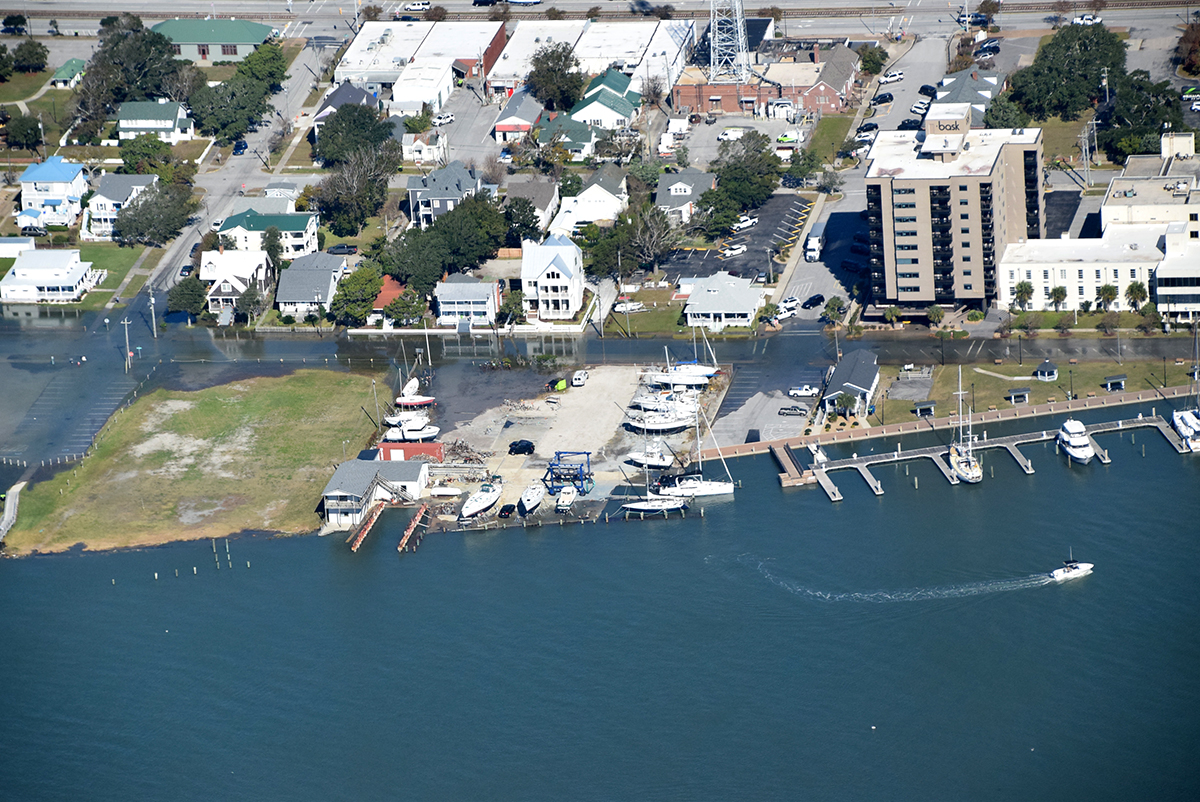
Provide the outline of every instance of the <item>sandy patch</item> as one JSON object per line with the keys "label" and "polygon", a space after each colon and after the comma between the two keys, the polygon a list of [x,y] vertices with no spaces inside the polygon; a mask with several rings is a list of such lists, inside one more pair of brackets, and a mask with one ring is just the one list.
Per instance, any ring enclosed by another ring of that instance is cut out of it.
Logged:
{"label": "sandy patch", "polygon": [[194,402],[183,400],[167,400],[156,405],[147,413],[146,418],[141,427],[143,431],[148,432],[156,431],[162,423],[177,414],[191,409],[195,406]]}
{"label": "sandy patch", "polygon": [[179,521],[186,525],[194,525],[202,522],[216,513],[235,508],[242,500],[235,496],[227,496],[219,500],[205,499],[181,501],[177,506]]}

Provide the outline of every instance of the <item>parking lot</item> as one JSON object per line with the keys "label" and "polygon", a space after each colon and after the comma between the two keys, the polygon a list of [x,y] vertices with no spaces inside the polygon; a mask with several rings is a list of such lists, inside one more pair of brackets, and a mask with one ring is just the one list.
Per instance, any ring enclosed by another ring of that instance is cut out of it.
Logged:
{"label": "parking lot", "polygon": [[[774,270],[776,274],[782,271],[784,265],[769,261],[768,252],[778,253],[780,243],[797,244],[800,232],[805,224],[811,205],[808,200],[788,192],[772,195],[764,205],[749,214],[760,221],[754,226],[720,240],[709,250],[676,250],[663,265],[666,270],[684,275],[704,277],[724,270],[741,276],[753,278],[760,272]],[[745,245],[745,252],[735,256],[727,257],[722,255],[723,250]]]}

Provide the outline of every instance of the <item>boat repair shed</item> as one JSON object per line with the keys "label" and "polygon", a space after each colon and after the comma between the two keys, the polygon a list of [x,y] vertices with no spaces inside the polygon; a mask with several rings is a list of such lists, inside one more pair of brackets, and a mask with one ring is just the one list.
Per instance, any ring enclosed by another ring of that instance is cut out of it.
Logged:
{"label": "boat repair shed", "polygon": [[429,464],[423,461],[375,460],[351,460],[340,463],[323,491],[322,497],[327,525],[335,529],[350,529],[362,521],[375,504],[413,501],[425,492],[429,479]]}

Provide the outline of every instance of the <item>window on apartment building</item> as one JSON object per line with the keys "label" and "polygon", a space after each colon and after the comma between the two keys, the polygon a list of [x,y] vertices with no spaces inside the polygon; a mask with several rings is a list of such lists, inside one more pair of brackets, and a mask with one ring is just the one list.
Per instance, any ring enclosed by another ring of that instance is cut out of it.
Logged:
{"label": "window on apartment building", "polygon": [[895,223],[916,223],[916,216],[906,216],[904,217],[895,217],[894,220]]}
{"label": "window on apartment building", "polygon": [[967,213],[961,213],[960,215],[960,219],[964,220],[968,220],[969,218],[969,214]]}
{"label": "window on apartment building", "polygon": [[963,257],[962,255],[962,260],[965,264],[965,262],[970,262],[972,258],[968,255],[964,255]]}
{"label": "window on apartment building", "polygon": [[1009,280],[1011,281],[1015,281],[1015,271],[1010,269],[1009,274]]}
{"label": "window on apartment building", "polygon": [[973,289],[973,284],[964,284],[963,287],[964,291],[972,291]]}
{"label": "window on apartment building", "polygon": [[969,249],[970,247],[970,243],[968,242],[960,242],[960,247],[963,249]]}
{"label": "window on apartment building", "polygon": [[913,230],[903,230],[895,232],[897,237],[913,237],[917,236],[917,231]]}
{"label": "window on apartment building", "polygon": [[972,275],[972,271],[973,270],[967,269],[963,271],[963,276],[968,276]]}
{"label": "window on apartment building", "polygon": [[1085,294],[1085,288],[1081,285],[1082,286],[1078,286],[1078,295],[1080,296],[1084,296]]}
{"label": "window on apartment building", "polygon": [[1098,281],[1102,280],[1102,272],[1100,269],[1096,269],[1098,270],[1095,270],[1095,277],[1097,281]]}
{"label": "window on apartment building", "polygon": [[918,249],[918,245],[914,244],[897,244],[894,248],[898,251],[914,251]]}
{"label": "window on apartment building", "polygon": [[1132,279],[1136,279],[1137,277],[1137,272],[1136,268],[1131,268],[1130,271],[1130,278]]}
{"label": "window on apartment building", "polygon": [[1200,220],[1200,214],[1196,213],[1190,213],[1189,216],[1189,220],[1193,222]]}
{"label": "window on apartment building", "polygon": [[964,235],[969,235],[970,231],[969,227],[963,227],[961,228],[960,229],[960,233]]}
{"label": "window on apartment building", "polygon": [[959,205],[961,206],[965,206],[969,205],[969,203],[968,199],[960,199],[959,201]]}
{"label": "window on apartment building", "polygon": [[1044,293],[1044,297],[1048,299],[1050,296],[1050,289],[1048,286],[1044,286],[1046,287],[1043,287]]}
{"label": "window on apartment building", "polygon": [[914,293],[919,292],[919,287],[913,286],[901,286],[897,289],[902,293]]}
{"label": "window on apartment building", "polygon": [[1190,238],[1195,239],[1200,239],[1200,232],[1196,231],[1191,231],[1190,234]]}
{"label": "window on apartment building", "polygon": [[897,264],[906,265],[912,265],[919,264],[919,258],[915,257],[910,257],[906,258],[897,258]]}
{"label": "window on apartment building", "polygon": [[911,202],[898,202],[893,204],[893,209],[911,209],[915,208],[915,203]]}
{"label": "window on apartment building", "polygon": [[1015,295],[1015,287],[1011,285],[1008,289],[1009,295],[1011,297]]}
{"label": "window on apartment building", "polygon": [[893,195],[915,195],[915,188],[893,188]]}
{"label": "window on apartment building", "polygon": [[911,272],[902,272],[897,274],[897,279],[916,279],[920,278],[919,273]]}
{"label": "window on apartment building", "polygon": [[1117,268],[1113,268],[1113,279],[1118,281],[1119,277],[1119,272]]}
{"label": "window on apartment building", "polygon": [[1064,280],[1066,279],[1066,271],[1067,270],[1064,269],[1060,270],[1060,278]]}
{"label": "window on apartment building", "polygon": [[238,46],[236,45],[222,44],[222,55],[230,56],[238,54]]}
{"label": "window on apartment building", "polygon": [[1078,279],[1082,281],[1084,277],[1084,273],[1083,269],[1079,269],[1078,272]]}

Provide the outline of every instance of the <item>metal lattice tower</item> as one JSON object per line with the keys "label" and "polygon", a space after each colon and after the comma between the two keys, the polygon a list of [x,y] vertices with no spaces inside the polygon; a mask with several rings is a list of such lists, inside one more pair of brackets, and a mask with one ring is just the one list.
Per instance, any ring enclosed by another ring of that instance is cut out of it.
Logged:
{"label": "metal lattice tower", "polygon": [[710,55],[709,82],[715,84],[748,83],[750,78],[750,68],[744,10],[742,0],[711,0],[709,37],[710,41]]}

